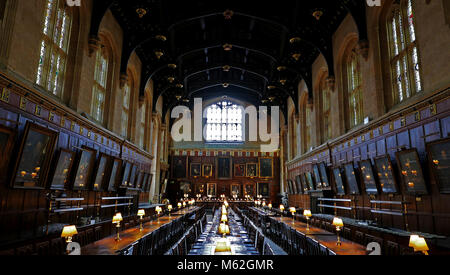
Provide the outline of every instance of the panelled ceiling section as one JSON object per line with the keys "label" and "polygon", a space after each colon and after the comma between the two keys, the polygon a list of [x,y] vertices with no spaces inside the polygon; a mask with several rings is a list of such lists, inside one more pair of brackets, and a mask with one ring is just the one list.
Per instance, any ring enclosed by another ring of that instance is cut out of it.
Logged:
{"label": "panelled ceiling section", "polygon": [[297,103],[297,86],[303,78],[309,87],[311,100],[312,96],[311,66],[321,52],[324,56],[330,69],[329,74],[333,77],[332,36],[344,18],[350,13],[358,26],[360,40],[367,40],[365,16],[366,0],[322,0],[308,1],[304,0],[254,1],[240,0],[216,1],[209,0],[195,1],[155,0],[95,0],[90,36],[97,37],[100,23],[106,11],[110,9],[124,31],[124,39],[121,72],[125,73],[130,54],[135,51],[143,63],[141,96],[148,81],[153,80],[155,89],[155,102],[160,96],[164,96],[164,113],[179,104],[192,105],[194,97],[215,97],[222,95],[239,98],[257,106],[277,105],[286,114],[287,97],[291,97]]}

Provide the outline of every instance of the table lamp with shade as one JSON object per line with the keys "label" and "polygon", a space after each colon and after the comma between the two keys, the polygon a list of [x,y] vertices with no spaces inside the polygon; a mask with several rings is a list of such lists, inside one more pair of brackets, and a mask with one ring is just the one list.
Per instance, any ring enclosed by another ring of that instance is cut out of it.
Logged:
{"label": "table lamp with shade", "polygon": [[187,207],[186,206],[186,202],[184,200],[183,202],[183,208]]}
{"label": "table lamp with shade", "polygon": [[140,209],[137,214],[138,217],[139,215],[140,219],[140,230],[142,233],[143,229],[143,218],[145,215],[145,211],[144,209]]}
{"label": "table lamp with shade", "polygon": [[310,210],[304,210],[303,216],[304,215],[306,217],[307,221],[307,231],[311,230],[309,228],[309,220],[312,216],[312,214]]}
{"label": "table lamp with shade", "polygon": [[421,252],[425,255],[428,255],[429,248],[426,242],[425,238],[421,237],[417,235],[411,235],[410,239],[410,243],[409,246],[413,248],[415,252]]}
{"label": "table lamp with shade", "polygon": [[290,211],[293,217],[293,222],[292,220],[293,224],[295,222],[295,218],[296,208],[294,207],[290,207]]}
{"label": "table lamp with shade", "polygon": [[272,206],[272,204],[270,203],[268,204],[269,212],[271,212]]}
{"label": "table lamp with shade", "polygon": [[227,202],[225,199],[224,204],[228,209],[229,205],[228,200]]}
{"label": "table lamp with shade", "polygon": [[66,242],[67,243],[71,243],[72,241],[73,236],[78,234],[77,229],[75,225],[72,225],[68,226],[64,226],[63,230],[60,237],[65,238]]}
{"label": "table lamp with shade", "polygon": [[181,209],[182,207],[182,203],[180,201],[177,206],[178,206],[178,209]]}
{"label": "table lamp with shade", "polygon": [[281,217],[283,217],[284,212],[285,208],[283,204],[281,204],[279,208],[280,208],[281,213]]}
{"label": "table lamp with shade", "polygon": [[221,222],[226,223],[228,222],[228,218],[227,215],[222,215],[221,220]]}
{"label": "table lamp with shade", "polygon": [[219,234],[223,235],[224,239],[226,236],[226,235],[230,234],[230,230],[229,226],[224,223],[223,223],[219,225]]}
{"label": "table lamp with shade", "polygon": [[122,240],[120,238],[119,232],[120,230],[120,224],[123,220],[122,214],[121,213],[117,213],[113,218],[112,224],[116,224],[117,236],[115,240],[118,241]]}
{"label": "table lamp with shade", "polygon": [[228,214],[226,208],[223,208],[222,211],[222,215],[227,215]]}
{"label": "table lamp with shade", "polygon": [[170,217],[172,209],[173,209],[173,206],[172,205],[168,205],[168,208],[167,206],[169,213],[169,217]]}
{"label": "table lamp with shade", "polygon": [[337,246],[341,246],[342,244],[340,238],[340,232],[342,228],[344,225],[342,219],[335,217],[333,220],[333,224],[336,228],[337,236]]}

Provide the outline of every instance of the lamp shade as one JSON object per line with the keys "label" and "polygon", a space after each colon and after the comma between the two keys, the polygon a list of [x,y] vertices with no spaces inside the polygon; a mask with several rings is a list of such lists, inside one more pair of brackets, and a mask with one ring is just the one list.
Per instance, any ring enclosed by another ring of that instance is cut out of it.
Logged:
{"label": "lamp shade", "polygon": [[172,205],[168,205],[168,210],[171,211],[172,211],[173,207]]}
{"label": "lamp shade", "polygon": [[119,223],[124,220],[123,219],[123,218],[121,213],[117,213],[113,218],[112,224],[113,223]]}
{"label": "lamp shade", "polygon": [[338,218],[334,218],[333,223],[334,226],[339,227],[343,227],[344,225],[342,219]]}
{"label": "lamp shade", "polygon": [[224,204],[227,208],[229,205],[230,204],[226,201],[224,201]]}
{"label": "lamp shade", "polygon": [[180,203],[182,202],[178,203],[178,208],[181,208],[182,207],[182,203]]}
{"label": "lamp shade", "polygon": [[272,204],[270,202],[268,205],[269,210],[270,209],[272,208]]}
{"label": "lamp shade", "polygon": [[418,239],[421,238],[417,235],[411,235],[410,238],[409,247],[410,247],[414,248]]}
{"label": "lamp shade", "polygon": [[266,202],[263,202],[262,205],[264,207],[266,207]]}
{"label": "lamp shade", "polygon": [[280,205],[280,210],[282,211],[286,210],[285,209],[284,205]]}
{"label": "lamp shade", "polygon": [[421,237],[420,237],[416,240],[414,248],[416,252],[417,251],[424,252],[429,251],[429,248],[427,244],[425,239]]}
{"label": "lamp shade", "polygon": [[186,207],[186,202],[183,202],[183,207]]}
{"label": "lamp shade", "polygon": [[292,213],[296,213],[296,208],[294,207],[290,207],[290,210],[288,210]]}
{"label": "lamp shade", "polygon": [[226,215],[222,215],[221,220],[221,222],[228,222],[228,219]]}
{"label": "lamp shade", "polygon": [[310,210],[304,210],[303,216],[304,215],[306,217],[312,217],[312,214]]}
{"label": "lamp shade", "polygon": [[159,214],[161,211],[162,213],[162,208],[158,206],[155,208],[155,211]]}
{"label": "lamp shade", "polygon": [[141,217],[145,216],[145,210],[144,209],[140,209],[137,214],[137,216]]}
{"label": "lamp shade", "polygon": [[66,238],[71,237],[77,234],[78,234],[77,230],[75,225],[70,225],[72,226],[65,226],[63,229],[61,236],[62,238]]}
{"label": "lamp shade", "polygon": [[219,234],[230,234],[230,230],[228,225],[224,224],[220,224],[219,227]]}

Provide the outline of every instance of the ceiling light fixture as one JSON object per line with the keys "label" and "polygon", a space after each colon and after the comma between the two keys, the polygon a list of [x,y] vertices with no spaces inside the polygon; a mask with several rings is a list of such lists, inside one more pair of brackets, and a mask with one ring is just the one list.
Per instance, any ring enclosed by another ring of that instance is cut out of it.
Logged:
{"label": "ceiling light fixture", "polygon": [[299,37],[294,37],[289,40],[291,44],[297,43],[301,41],[301,38]]}
{"label": "ceiling light fixture", "polygon": [[226,44],[223,45],[224,50],[227,51],[231,51],[233,47],[231,44],[226,43]]}
{"label": "ceiling light fixture", "polygon": [[299,60],[301,56],[301,54],[299,53],[294,53],[292,56],[292,58],[296,60],[296,61],[300,61]]}
{"label": "ceiling light fixture", "polygon": [[226,88],[230,87],[229,86],[229,83],[223,83],[223,87]]}
{"label": "ceiling light fixture", "polygon": [[167,41],[167,37],[163,35],[156,35],[155,37],[156,39],[164,42]]}
{"label": "ceiling light fixture", "polygon": [[143,18],[147,13],[147,10],[143,8],[137,8],[136,11],[137,15],[138,13],[139,18]]}
{"label": "ceiling light fixture", "polygon": [[279,72],[287,70],[286,69],[286,67],[284,66],[281,66],[277,67],[277,69]]}
{"label": "ceiling light fixture", "polygon": [[231,68],[229,65],[225,65],[224,67],[223,65],[223,71],[225,72],[229,72]]}
{"label": "ceiling light fixture", "polygon": [[157,59],[161,59],[161,58],[164,54],[162,51],[158,50],[154,52],[157,58]]}
{"label": "ceiling light fixture", "polygon": [[234,14],[235,13],[231,10],[228,10],[228,9],[223,13],[223,17],[224,16],[226,20],[231,20]]}
{"label": "ceiling light fixture", "polygon": [[177,65],[175,64],[168,64],[168,67],[172,69],[176,69],[177,67]]}
{"label": "ceiling light fixture", "polygon": [[315,10],[312,14],[316,19],[317,20],[319,21],[323,15],[324,14],[322,10]]}

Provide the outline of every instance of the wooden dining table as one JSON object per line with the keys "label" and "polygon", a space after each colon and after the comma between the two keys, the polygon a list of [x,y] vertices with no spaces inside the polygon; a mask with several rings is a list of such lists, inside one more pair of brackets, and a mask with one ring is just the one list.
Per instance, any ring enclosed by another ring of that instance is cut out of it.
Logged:
{"label": "wooden dining table", "polygon": [[173,213],[169,216],[164,216],[160,217],[156,220],[151,221],[143,224],[143,229],[144,230],[140,231],[140,226],[134,227],[120,232],[120,241],[116,241],[116,234],[103,239],[88,245],[81,248],[81,255],[117,255],[121,251],[125,249],[135,243],[151,234],[155,231],[163,226],[197,211],[199,207],[188,209],[183,209]]}
{"label": "wooden dining table", "polygon": [[307,224],[287,217],[271,217],[273,220],[284,223],[307,237],[315,240],[324,246],[338,255],[367,255],[366,247],[357,243],[347,240],[340,237],[341,245],[337,245],[337,234],[333,233],[317,227],[309,226],[309,230],[307,230]]}

